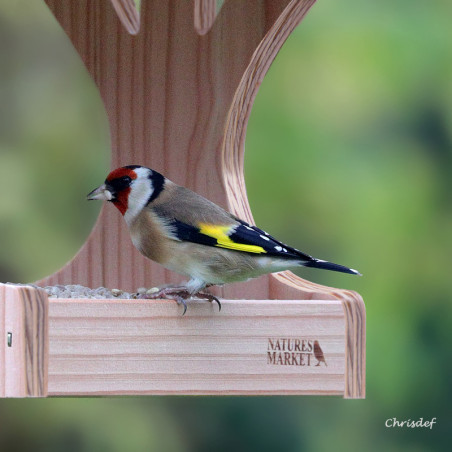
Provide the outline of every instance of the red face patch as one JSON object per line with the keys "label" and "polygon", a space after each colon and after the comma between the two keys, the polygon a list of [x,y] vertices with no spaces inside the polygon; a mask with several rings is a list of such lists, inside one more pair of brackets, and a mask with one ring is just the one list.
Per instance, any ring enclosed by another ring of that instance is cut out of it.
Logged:
{"label": "red face patch", "polygon": [[128,188],[121,191],[121,192],[117,193],[116,198],[112,201],[115,206],[116,206],[123,216],[125,216],[124,215],[128,208],[128,197],[131,190],[129,186]]}
{"label": "red face patch", "polygon": [[137,175],[133,169],[123,167],[114,170],[108,175],[106,179],[106,183],[111,185],[115,189],[114,193],[115,197],[112,201],[114,205],[118,208],[122,215],[124,215],[128,208],[128,197],[131,190],[130,186],[121,184],[121,178],[128,177],[133,180],[137,178]]}
{"label": "red face patch", "polygon": [[118,179],[125,176],[129,176],[132,179],[136,179],[137,175],[134,170],[129,168],[122,167],[116,169],[109,173],[106,179],[107,183],[115,179]]}

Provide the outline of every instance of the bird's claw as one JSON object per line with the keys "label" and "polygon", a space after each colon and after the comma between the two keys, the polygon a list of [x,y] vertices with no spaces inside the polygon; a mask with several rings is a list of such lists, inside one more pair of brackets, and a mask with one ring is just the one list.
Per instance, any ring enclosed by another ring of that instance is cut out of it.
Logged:
{"label": "bird's claw", "polygon": [[193,295],[199,298],[204,299],[205,299],[211,302],[215,301],[218,304],[219,308],[219,313],[221,310],[221,304],[218,298],[212,294],[211,294],[208,292],[199,292]]}
{"label": "bird's claw", "polygon": [[164,287],[158,290],[148,293],[141,294],[136,298],[143,299],[171,299],[176,301],[180,305],[184,305],[184,310],[182,315],[185,315],[187,308],[187,302],[190,298],[194,297],[207,300],[211,302],[215,301],[219,307],[219,313],[221,310],[221,304],[218,298],[212,294],[208,292],[204,292],[200,291],[196,293],[192,294],[185,288],[182,285],[177,287]]}
{"label": "bird's claw", "polygon": [[181,303],[184,307],[184,309],[182,315],[183,316],[184,316],[187,310],[186,298],[185,300],[183,297],[176,295],[174,295],[174,298],[176,302],[180,305]]}

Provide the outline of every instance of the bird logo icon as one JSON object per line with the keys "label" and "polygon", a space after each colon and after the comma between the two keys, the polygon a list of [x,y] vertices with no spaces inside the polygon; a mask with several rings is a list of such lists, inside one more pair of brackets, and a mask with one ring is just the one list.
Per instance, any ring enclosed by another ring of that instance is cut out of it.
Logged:
{"label": "bird logo icon", "polygon": [[319,366],[322,361],[327,367],[327,365],[323,352],[318,341],[316,339],[314,342],[314,355],[318,362],[315,366]]}

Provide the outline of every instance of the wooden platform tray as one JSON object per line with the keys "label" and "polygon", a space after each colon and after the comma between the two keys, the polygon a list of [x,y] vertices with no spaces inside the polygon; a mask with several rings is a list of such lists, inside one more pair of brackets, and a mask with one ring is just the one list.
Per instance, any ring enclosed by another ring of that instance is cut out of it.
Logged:
{"label": "wooden platform tray", "polygon": [[49,299],[44,290],[1,284],[0,289],[0,397],[96,395],[176,394],[249,395],[296,394],[341,395],[347,398],[364,398],[365,358],[364,306],[354,303],[350,305],[337,300],[222,300],[222,310],[207,302],[190,302],[186,315],[182,316],[182,308],[174,302],[166,300],[70,299]]}

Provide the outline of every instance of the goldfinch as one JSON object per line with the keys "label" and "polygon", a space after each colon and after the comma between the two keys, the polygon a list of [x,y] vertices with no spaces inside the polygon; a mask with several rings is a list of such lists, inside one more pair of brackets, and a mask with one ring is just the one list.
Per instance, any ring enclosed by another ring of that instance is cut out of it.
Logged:
{"label": "goldfinch", "polygon": [[191,278],[185,285],[174,287],[165,287],[152,294],[149,298],[169,298],[183,304],[185,313],[187,300],[194,297],[215,301],[222,307],[217,297],[203,291],[206,287],[247,280],[265,274],[300,266],[319,268],[360,275],[358,271],[337,264],[314,258],[277,240],[262,230],[245,222],[198,194],[171,181],[156,171],[139,165],[130,165],[113,170],[107,177],[105,183],[88,194],[87,200],[105,200],[113,203],[125,218],[134,246],[145,256],[171,270]]}

